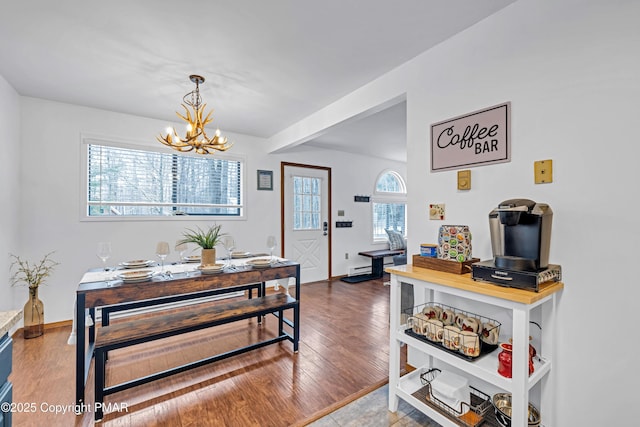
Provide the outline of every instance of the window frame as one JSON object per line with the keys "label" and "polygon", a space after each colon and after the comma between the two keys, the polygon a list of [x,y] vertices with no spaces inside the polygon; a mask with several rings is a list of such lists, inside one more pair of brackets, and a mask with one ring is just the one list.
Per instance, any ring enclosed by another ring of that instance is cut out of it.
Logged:
{"label": "window frame", "polygon": [[[221,153],[216,153],[214,158],[241,162],[240,180],[241,202],[238,206],[240,210],[240,215],[209,215],[205,214],[193,215],[164,215],[116,216],[112,215],[104,216],[89,216],[88,211],[88,189],[89,181],[88,158],[88,145],[102,145],[117,148],[146,151],[167,154],[167,150],[162,147],[156,147],[143,143],[109,137],[81,134],[80,160],[81,172],[79,215],[80,221],[86,222],[121,221],[196,221],[200,220],[231,221],[246,220],[247,214],[247,181],[246,177],[247,169],[247,162],[244,155]],[[197,157],[202,156],[191,153],[170,153],[174,154]]]}
{"label": "window frame", "polygon": [[[403,237],[407,239],[407,193],[405,180],[400,173],[392,169],[385,169],[377,176],[374,185],[373,195],[371,199],[371,239],[374,244],[379,244],[388,242],[388,237],[385,232],[384,237],[375,237],[375,230],[374,219],[375,217],[375,204],[404,204],[405,208],[404,212],[405,216],[404,221],[404,233]],[[393,174],[399,182],[402,192],[389,192],[377,190],[378,182],[387,174]]]}

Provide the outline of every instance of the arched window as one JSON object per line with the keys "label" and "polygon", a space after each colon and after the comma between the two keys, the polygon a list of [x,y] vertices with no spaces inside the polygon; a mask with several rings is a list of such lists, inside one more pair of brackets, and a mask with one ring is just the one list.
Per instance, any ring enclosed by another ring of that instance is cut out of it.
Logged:
{"label": "arched window", "polygon": [[387,234],[386,230],[392,230],[397,231],[406,236],[406,187],[403,178],[396,172],[392,170],[385,170],[377,177],[372,204],[373,212],[373,241],[387,241]]}

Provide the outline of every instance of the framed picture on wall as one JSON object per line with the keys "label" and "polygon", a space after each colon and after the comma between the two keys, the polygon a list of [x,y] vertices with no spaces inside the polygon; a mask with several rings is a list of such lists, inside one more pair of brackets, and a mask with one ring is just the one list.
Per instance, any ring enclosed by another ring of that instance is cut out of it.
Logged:
{"label": "framed picture on wall", "polygon": [[506,162],[511,162],[511,141],[510,134],[511,102],[504,103],[469,113],[440,122],[431,125],[431,172],[459,169]]}
{"label": "framed picture on wall", "polygon": [[265,170],[257,170],[257,190],[268,190],[273,191],[273,171]]}

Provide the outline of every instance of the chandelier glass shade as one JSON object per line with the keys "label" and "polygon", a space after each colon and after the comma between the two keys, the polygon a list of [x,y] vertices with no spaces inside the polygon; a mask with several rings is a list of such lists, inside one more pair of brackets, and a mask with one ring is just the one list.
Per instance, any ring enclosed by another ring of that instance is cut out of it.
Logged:
{"label": "chandelier glass shade", "polygon": [[182,152],[194,151],[199,154],[212,154],[216,151],[227,151],[233,144],[229,143],[226,137],[222,136],[218,128],[212,137],[208,137],[204,127],[214,120],[212,118],[213,109],[203,117],[206,106],[202,101],[199,90],[199,85],[203,83],[205,79],[201,76],[197,75],[190,75],[189,78],[196,86],[195,90],[187,94],[183,98],[183,104],[181,104],[185,111],[185,116],[176,111],[177,116],[187,123],[187,129],[184,137],[179,136],[175,128],[168,128],[165,134],[161,134],[157,138],[159,142],[176,150]]}

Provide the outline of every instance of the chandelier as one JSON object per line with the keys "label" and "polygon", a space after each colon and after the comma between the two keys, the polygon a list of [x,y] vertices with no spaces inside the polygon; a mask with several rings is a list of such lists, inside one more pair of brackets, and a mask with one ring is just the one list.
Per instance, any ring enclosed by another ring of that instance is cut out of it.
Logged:
{"label": "chandelier", "polygon": [[176,112],[179,117],[188,123],[185,137],[180,137],[174,128],[168,128],[165,135],[160,134],[157,138],[159,142],[181,152],[188,152],[194,150],[199,154],[211,154],[217,151],[225,151],[230,148],[233,144],[229,144],[226,137],[221,136],[220,130],[217,129],[213,137],[209,138],[204,127],[214,119],[211,118],[212,110],[203,118],[203,114],[206,104],[202,104],[202,99],[199,92],[199,87],[205,80],[202,76],[196,75],[190,75],[189,78],[196,86],[195,90],[186,94],[183,98],[183,102],[182,106],[185,110],[186,116]]}

